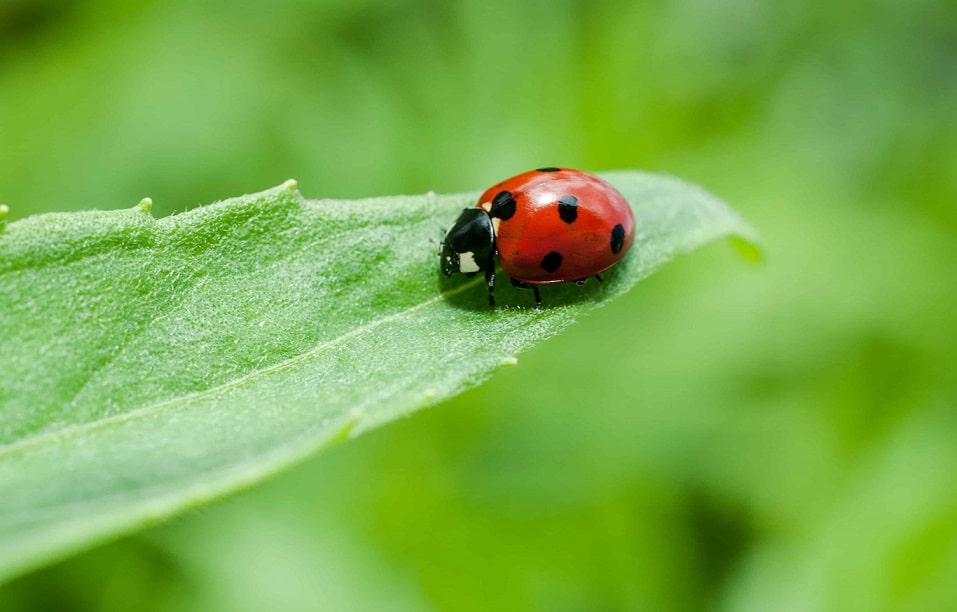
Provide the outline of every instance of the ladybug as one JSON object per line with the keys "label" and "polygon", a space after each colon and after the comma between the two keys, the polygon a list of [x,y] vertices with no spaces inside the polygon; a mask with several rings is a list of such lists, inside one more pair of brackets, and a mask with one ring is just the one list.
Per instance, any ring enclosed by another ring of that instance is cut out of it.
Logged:
{"label": "ladybug", "polygon": [[632,244],[634,236],[634,219],[631,207],[622,195],[610,184],[594,175],[569,168],[547,167],[522,173],[494,185],[481,194],[476,207],[464,209],[440,244],[441,269],[447,277],[456,272],[471,274],[485,272],[490,305],[494,305],[495,254],[504,273],[510,277],[513,285],[533,290],[537,306],[542,306],[538,285],[568,282],[582,283],[593,275],[600,281],[600,273],[612,267],[625,256]]}

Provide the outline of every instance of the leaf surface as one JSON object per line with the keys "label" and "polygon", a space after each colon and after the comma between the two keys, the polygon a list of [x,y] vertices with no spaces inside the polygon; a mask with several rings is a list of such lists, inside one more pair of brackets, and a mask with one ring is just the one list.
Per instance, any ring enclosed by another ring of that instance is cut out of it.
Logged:
{"label": "leaf surface", "polygon": [[500,307],[488,308],[482,278],[441,278],[431,239],[477,198],[478,193],[389,197],[350,201],[303,200],[292,181],[266,192],[236,198],[157,220],[150,215],[148,199],[130,210],[39,215],[9,224],[0,234],[0,536],[0,581],[86,546],[247,486],[336,440],[347,438],[442,400],[482,381],[520,352],[569,326],[575,319],[635,285],[677,255],[726,236],[753,251],[754,233],[728,206],[698,188],[671,177],[634,172],[604,174],[633,205],[637,226],[636,244],[627,258],[599,282],[543,287],[545,309],[534,309],[531,294],[500,282],[496,292]]}

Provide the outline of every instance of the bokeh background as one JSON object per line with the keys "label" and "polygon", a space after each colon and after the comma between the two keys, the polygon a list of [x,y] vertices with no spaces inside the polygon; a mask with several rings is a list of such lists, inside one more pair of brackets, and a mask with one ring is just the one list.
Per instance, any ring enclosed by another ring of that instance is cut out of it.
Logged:
{"label": "bokeh background", "polygon": [[588,169],[641,168],[681,175],[725,198],[757,226],[767,241],[767,262],[752,268],[720,244],[686,257],[561,336],[544,343],[476,390],[329,451],[254,489],[0,586],[1,610],[245,611],[262,610],[956,610],[957,592],[957,5],[948,1],[576,0],[210,0],[1,0],[0,5],[0,196],[14,219],[42,211],[129,207],[148,194],[158,216],[297,178],[307,198],[475,190],[526,168],[558,164]]}

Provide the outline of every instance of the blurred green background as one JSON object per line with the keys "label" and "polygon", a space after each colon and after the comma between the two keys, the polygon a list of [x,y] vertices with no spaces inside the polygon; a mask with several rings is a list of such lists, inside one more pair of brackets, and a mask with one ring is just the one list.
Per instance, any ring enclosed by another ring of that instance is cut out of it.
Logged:
{"label": "blurred green background", "polygon": [[566,333],[529,352],[478,389],[321,455],[255,489],[0,586],[0,610],[557,610],[957,610],[957,5],[948,1],[564,0],[309,0],[252,1],[0,0],[0,197],[15,219],[41,211],[129,207],[148,194],[159,216],[296,178],[307,198],[474,190],[527,168],[558,164],[588,169],[643,168],[681,175],[725,198],[755,224],[767,240],[767,263],[749,268],[721,244],[686,257]]}

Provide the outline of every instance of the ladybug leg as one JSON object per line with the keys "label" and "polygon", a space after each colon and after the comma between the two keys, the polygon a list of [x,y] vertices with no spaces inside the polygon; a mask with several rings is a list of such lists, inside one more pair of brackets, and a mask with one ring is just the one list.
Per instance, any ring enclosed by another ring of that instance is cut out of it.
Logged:
{"label": "ladybug leg", "polygon": [[598,282],[602,282],[602,278],[601,277],[599,274],[595,274],[594,276],[597,280]]}
{"label": "ladybug leg", "polygon": [[494,268],[492,267],[486,269],[485,273],[488,291],[489,306],[494,306],[495,304],[494,294],[495,276]]}
{"label": "ladybug leg", "polygon": [[538,285],[523,282],[517,280],[513,278],[511,282],[513,286],[524,289],[532,289],[533,293],[536,303],[536,308],[542,308],[542,300],[539,291]]}

